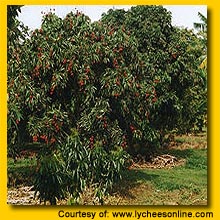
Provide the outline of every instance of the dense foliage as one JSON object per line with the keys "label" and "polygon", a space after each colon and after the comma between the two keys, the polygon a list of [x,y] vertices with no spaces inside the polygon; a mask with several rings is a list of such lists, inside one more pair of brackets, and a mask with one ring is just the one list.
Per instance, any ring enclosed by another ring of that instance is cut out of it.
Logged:
{"label": "dense foliage", "polygon": [[[63,19],[51,12],[44,15],[41,28],[33,31],[29,36],[17,39],[9,38],[8,49],[8,141],[9,156],[17,154],[23,143],[34,142],[41,143],[42,150],[39,154],[39,166],[35,186],[42,200],[48,200],[54,205],[57,198],[65,198],[67,192],[76,199],[89,181],[100,184],[97,196],[101,199],[101,195],[111,188],[116,179],[120,179],[121,170],[126,166],[126,155],[125,151],[133,155],[140,153],[148,155],[161,145],[165,134],[173,131],[182,132],[188,132],[196,128],[199,119],[201,124],[206,113],[199,108],[199,103],[207,98],[204,89],[204,80],[200,75],[199,61],[202,51],[200,46],[200,40],[192,31],[176,28],[171,25],[171,14],[161,6],[137,6],[128,11],[120,10],[111,10],[102,16],[100,21],[92,23],[89,18],[80,12],[70,13]],[[51,185],[56,186],[54,193],[50,189]]]}

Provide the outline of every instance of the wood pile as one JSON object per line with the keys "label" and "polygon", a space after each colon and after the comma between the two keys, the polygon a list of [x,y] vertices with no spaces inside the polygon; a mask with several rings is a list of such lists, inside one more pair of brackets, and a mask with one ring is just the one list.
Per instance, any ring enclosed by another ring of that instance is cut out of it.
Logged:
{"label": "wood pile", "polygon": [[159,155],[152,158],[151,161],[145,161],[144,157],[140,155],[139,154],[134,162],[133,160],[132,166],[131,164],[130,169],[144,168],[155,169],[160,169],[165,168],[169,169],[177,166],[181,166],[185,164],[185,160],[183,159],[179,159],[176,157],[169,154],[162,154],[164,155]]}

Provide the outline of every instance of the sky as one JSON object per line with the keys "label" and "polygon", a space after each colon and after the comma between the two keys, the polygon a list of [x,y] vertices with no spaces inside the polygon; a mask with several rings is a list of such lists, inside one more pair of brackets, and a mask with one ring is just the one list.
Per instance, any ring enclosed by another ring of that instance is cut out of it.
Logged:
{"label": "sky", "polygon": [[[29,5],[27,6],[23,6],[19,15],[19,19],[27,26],[32,30],[37,29],[35,28],[40,28],[42,17],[42,11],[47,13],[51,10],[56,10],[54,11],[59,17],[63,18],[71,11],[76,12],[76,10],[80,11],[89,16],[92,21],[100,20],[102,13],[107,12],[111,8],[123,8],[127,10],[132,6],[130,5],[103,5],[88,5],[90,6],[74,5],[69,6],[67,5],[62,6],[50,5]],[[173,26],[184,27],[192,30],[194,22],[201,22],[198,16],[198,12],[202,13],[203,15],[207,17],[207,5],[169,5],[163,7],[167,8],[172,14],[172,22]]]}

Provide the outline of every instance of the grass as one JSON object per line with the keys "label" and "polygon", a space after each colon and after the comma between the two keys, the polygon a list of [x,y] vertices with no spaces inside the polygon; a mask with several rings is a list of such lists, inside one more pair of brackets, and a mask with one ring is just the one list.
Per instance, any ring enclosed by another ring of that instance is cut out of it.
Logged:
{"label": "grass", "polygon": [[186,160],[185,166],[180,166],[170,169],[141,169],[129,170],[124,173],[124,179],[120,186],[116,186],[115,190],[112,193],[107,202],[107,204],[130,205],[207,205],[207,187],[208,181],[207,176],[207,145],[206,136],[205,133],[191,136],[184,135],[184,136],[175,136],[175,146],[163,151],[162,153],[169,154]]}
{"label": "grass", "polygon": [[175,138],[175,142],[179,148],[191,148],[195,149],[199,148],[202,149],[206,147],[207,145],[207,137],[206,132],[202,132],[200,133],[199,133],[191,135],[176,135]]}
{"label": "grass", "polygon": [[[123,174],[123,181],[116,185],[110,195],[105,200],[105,205],[207,205],[207,149],[174,149],[165,151],[162,153],[168,153],[178,158],[183,158],[187,160],[184,166],[180,166],[170,169],[138,169],[126,170]],[[92,194],[89,190],[82,200],[82,204],[93,204]]]}
{"label": "grass", "polygon": [[[109,196],[105,198],[105,204],[118,205],[207,205],[207,151],[206,134],[201,134],[189,136],[185,135],[179,136],[175,136],[175,144],[170,146],[169,148],[162,151],[161,154],[169,154],[181,159],[185,159],[186,161],[185,165],[175,167],[171,169],[136,169],[126,170],[123,174],[123,180],[117,186],[116,184]],[[8,159],[8,172],[9,186],[16,186],[20,184],[30,185],[32,184],[36,165],[36,159],[24,158],[19,160],[15,163],[12,159]],[[94,204],[93,192],[88,189],[88,193],[85,192],[81,201],[82,204]]]}
{"label": "grass", "polygon": [[7,170],[8,174],[8,187],[14,187],[23,184],[29,186],[33,184],[33,180],[35,173],[36,163],[37,163],[35,158],[23,158],[19,159],[15,162],[13,159],[9,158],[8,159],[8,166]]}

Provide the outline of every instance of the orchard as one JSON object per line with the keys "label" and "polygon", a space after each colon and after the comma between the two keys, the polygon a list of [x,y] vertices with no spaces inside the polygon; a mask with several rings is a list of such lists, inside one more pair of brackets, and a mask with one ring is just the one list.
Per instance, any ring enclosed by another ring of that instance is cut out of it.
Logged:
{"label": "orchard", "polygon": [[158,151],[163,144],[166,135],[173,133],[185,133],[195,131],[203,127],[206,115],[206,78],[202,77],[202,70],[199,66],[200,58],[203,52],[201,45],[201,38],[192,31],[171,26],[171,13],[161,6],[136,6],[127,11],[121,10],[109,10],[99,21],[91,22],[90,18],[78,11],[75,13],[71,12],[62,19],[53,12],[44,14],[41,27],[29,33],[18,21],[14,13],[14,20],[8,22],[8,156],[16,157],[27,143],[39,144],[38,161],[35,184],[36,195],[44,202],[48,201],[52,204],[56,204],[57,199],[72,197],[74,204],[88,184],[96,184],[97,189],[96,194],[102,204],[102,198],[122,176],[122,172],[129,164],[129,159],[139,154],[149,157],[153,152]]}

